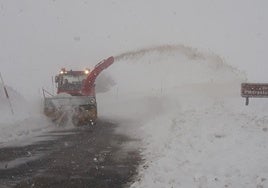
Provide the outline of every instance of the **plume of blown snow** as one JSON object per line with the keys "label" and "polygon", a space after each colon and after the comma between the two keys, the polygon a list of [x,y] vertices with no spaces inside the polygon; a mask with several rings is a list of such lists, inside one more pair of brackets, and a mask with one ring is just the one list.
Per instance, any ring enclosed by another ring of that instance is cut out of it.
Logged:
{"label": "plume of blown snow", "polygon": [[158,46],[140,49],[120,54],[115,57],[115,61],[110,70],[111,76],[114,81],[113,83],[116,87],[112,87],[120,92],[138,92],[138,91],[150,93],[157,91],[162,91],[187,84],[191,84],[212,83],[217,84],[240,83],[246,80],[246,76],[237,69],[229,65],[219,56],[211,53],[201,52],[194,48],[183,46],[185,45],[164,45],[162,46]]}
{"label": "plume of blown snow", "polygon": [[170,112],[172,108],[176,106],[180,97],[191,94],[192,101],[196,100],[197,103],[203,103],[196,98],[197,96],[216,97],[240,96],[240,83],[246,81],[246,75],[234,67],[229,65],[219,56],[212,53],[199,51],[195,48],[188,47],[183,45],[161,45],[125,52],[115,56],[115,62],[107,71],[110,77],[113,81],[113,86],[111,85],[106,93],[98,95],[101,99],[99,102],[99,110],[100,114],[109,115],[113,117],[117,117],[137,118],[134,120],[147,121],[161,114]]}

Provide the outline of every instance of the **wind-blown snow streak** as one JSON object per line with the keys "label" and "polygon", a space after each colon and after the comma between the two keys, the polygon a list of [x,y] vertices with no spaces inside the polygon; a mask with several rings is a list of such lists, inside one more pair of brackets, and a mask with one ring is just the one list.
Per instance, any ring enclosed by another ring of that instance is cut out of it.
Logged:
{"label": "wind-blown snow streak", "polygon": [[[122,61],[132,59],[130,60],[140,59],[148,55],[153,55],[153,54],[161,57],[162,58],[166,57],[170,58],[170,56],[178,55],[179,54],[185,56],[189,60],[201,61],[205,61],[213,68],[217,70],[218,69],[227,69],[241,77],[242,76],[242,72],[235,68],[230,65],[226,64],[222,58],[220,56],[199,51],[195,48],[188,47],[183,45],[160,45],[162,46],[157,46],[145,48],[140,49],[132,51],[122,53],[122,54],[115,56],[115,61]],[[243,76],[245,80],[245,75],[243,75]]]}
{"label": "wind-blown snow streak", "polygon": [[[246,81],[246,75],[237,69],[225,63],[223,59],[219,56],[211,53],[201,52],[194,48],[183,46],[185,45],[164,45],[140,49],[118,54],[120,55],[115,56],[115,63],[104,73],[109,74],[110,84],[109,86],[109,82],[104,83],[105,91],[109,97],[109,99],[115,97],[119,100],[130,103],[127,98],[137,94],[144,100],[154,100],[158,103],[159,98],[165,98],[165,100],[171,100],[172,96],[180,89],[180,93],[187,93],[190,89],[193,92],[191,96],[200,95],[212,96],[216,97],[222,95],[232,95],[239,96],[240,87],[240,83]],[[140,109],[147,109],[142,102],[136,101],[134,105],[143,104],[143,105]],[[102,89],[103,82],[97,82],[97,90],[99,86]],[[112,113],[114,116],[117,112],[121,111],[112,109]],[[123,114],[133,116],[129,114],[126,114],[126,110],[122,110]],[[101,98],[100,102],[105,101],[107,98]],[[104,110],[108,110],[107,105]]]}
{"label": "wind-blown snow streak", "polygon": [[162,45],[160,46],[159,46],[144,48],[132,51],[122,53],[122,54],[115,56],[115,61],[119,61],[123,59],[128,59],[141,58],[141,57],[146,55],[149,53],[151,53],[155,52],[159,54],[165,54],[174,52],[177,53],[181,53],[185,55],[190,59],[205,59],[205,56],[199,52],[195,49],[181,45]]}
{"label": "wind-blown snow streak", "polygon": [[[201,52],[194,48],[183,46],[185,45],[161,45],[163,46],[158,46],[141,49],[123,53],[115,56],[115,63],[106,72],[113,81],[111,86],[104,86],[119,95],[120,93],[145,92],[149,95],[154,91],[160,90],[163,92],[176,87],[187,84],[213,83],[222,84],[235,83],[239,84],[247,79],[246,78],[245,74],[233,67],[225,63],[223,59],[219,56],[211,53]],[[97,84],[97,89],[103,84]]]}

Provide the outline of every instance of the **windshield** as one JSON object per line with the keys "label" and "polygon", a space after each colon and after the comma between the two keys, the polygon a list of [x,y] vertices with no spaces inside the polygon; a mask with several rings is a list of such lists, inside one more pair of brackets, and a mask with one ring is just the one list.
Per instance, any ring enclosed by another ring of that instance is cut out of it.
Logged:
{"label": "windshield", "polygon": [[82,81],[86,79],[87,75],[81,74],[83,75],[73,75],[65,74],[67,75],[63,75],[60,80],[58,87],[59,89],[70,90],[68,91],[76,90],[80,90],[82,85]]}
{"label": "windshield", "polygon": [[81,83],[83,80],[84,78],[85,80],[87,75],[83,74],[84,75],[74,75],[76,76],[72,75],[67,75],[69,74],[63,76],[63,82],[66,78],[68,81],[68,83],[73,83],[73,84],[77,83]]}

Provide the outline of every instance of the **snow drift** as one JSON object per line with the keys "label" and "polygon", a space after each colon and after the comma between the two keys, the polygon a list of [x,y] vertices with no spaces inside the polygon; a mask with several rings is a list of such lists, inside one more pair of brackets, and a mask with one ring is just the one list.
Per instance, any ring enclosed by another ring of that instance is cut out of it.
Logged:
{"label": "snow drift", "polygon": [[240,84],[246,80],[246,76],[237,69],[228,65],[218,56],[214,54],[201,52],[195,49],[180,45],[175,46],[169,45],[143,49],[122,54],[115,57],[116,63],[107,71],[116,84],[107,93],[99,94],[99,114],[115,119],[123,125],[118,129],[142,140],[142,154],[145,161],[140,167],[138,180],[131,187],[256,187],[267,186],[268,169],[267,160],[268,156],[267,147],[268,117],[265,113],[267,109],[267,102],[256,100],[248,107],[244,107],[244,101],[240,96]]}
{"label": "snow drift", "polygon": [[9,103],[8,99],[7,99],[2,85],[0,84],[0,126],[1,131],[0,132],[0,146],[4,146],[16,144],[20,144],[25,141],[30,142],[33,137],[39,134],[48,128],[49,124],[45,117],[41,114],[40,101],[33,105],[33,101],[30,103],[24,99],[24,97],[19,94],[19,92],[8,86],[6,87],[8,92],[9,97],[12,108],[13,108],[14,114],[12,114]]}

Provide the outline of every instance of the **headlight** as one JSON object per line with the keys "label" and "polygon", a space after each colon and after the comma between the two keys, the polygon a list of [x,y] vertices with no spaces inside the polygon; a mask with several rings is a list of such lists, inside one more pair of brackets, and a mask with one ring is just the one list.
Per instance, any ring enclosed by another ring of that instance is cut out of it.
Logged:
{"label": "headlight", "polygon": [[62,68],[60,72],[60,74],[64,74],[67,73],[66,69],[64,68]]}

